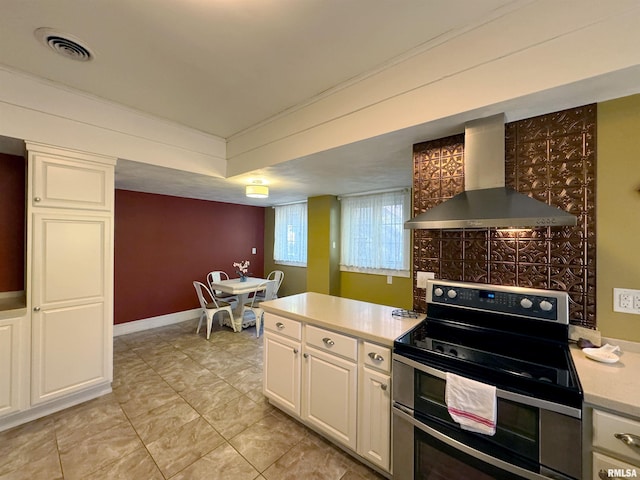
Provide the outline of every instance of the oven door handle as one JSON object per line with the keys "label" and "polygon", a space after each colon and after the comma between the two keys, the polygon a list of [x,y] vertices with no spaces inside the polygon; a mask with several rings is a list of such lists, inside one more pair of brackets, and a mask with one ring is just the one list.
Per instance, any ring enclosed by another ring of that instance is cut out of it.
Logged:
{"label": "oven door handle", "polygon": [[474,458],[523,478],[531,480],[546,480],[550,479],[565,480],[573,480],[556,472],[548,472],[550,475],[544,475],[513,465],[470,447],[456,440],[449,437],[435,429],[426,425],[415,419],[413,415],[404,409],[400,409],[398,405],[393,405],[393,415],[411,424],[426,434],[455,449]]}
{"label": "oven door handle", "polygon": [[[582,419],[582,413],[581,409],[531,397],[500,389],[496,389],[496,393],[497,397],[537,408],[555,412],[575,418]],[[405,364],[417,370],[446,381],[446,373],[433,367],[421,363],[398,354],[394,353],[393,356],[394,360]]]}

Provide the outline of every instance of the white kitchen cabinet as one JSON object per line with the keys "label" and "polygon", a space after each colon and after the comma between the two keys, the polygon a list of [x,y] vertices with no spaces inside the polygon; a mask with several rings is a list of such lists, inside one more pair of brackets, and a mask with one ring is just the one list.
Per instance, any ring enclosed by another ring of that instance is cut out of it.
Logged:
{"label": "white kitchen cabinet", "polygon": [[391,362],[391,352],[388,348],[367,342],[362,342],[363,366],[360,372],[361,381],[358,420],[359,429],[358,438],[358,453],[371,462],[388,471],[390,467],[391,406],[391,380],[390,376]]}
{"label": "white kitchen cabinet", "polygon": [[112,159],[92,154],[30,143],[28,144],[30,168],[32,172],[30,193],[31,203],[37,207],[47,207],[66,208],[80,210],[95,210],[109,212],[113,210],[114,188],[114,171]]}
{"label": "white kitchen cabinet", "polygon": [[301,323],[270,314],[265,312],[264,325],[265,330],[264,337],[264,369],[263,390],[264,394],[279,406],[290,413],[300,416],[301,412],[300,396],[301,392]]}
{"label": "white kitchen cabinet", "polygon": [[113,332],[113,230],[114,158],[27,142],[28,160],[27,203],[26,294],[27,314],[24,321],[28,326],[19,363],[21,380],[26,387],[19,409],[4,416],[0,422],[0,430],[40,417],[111,391]]}
{"label": "white kitchen cabinet", "polygon": [[111,250],[111,219],[103,216],[72,215],[67,212],[33,213],[33,233],[32,295],[32,374],[31,403],[35,405],[103,383],[111,381],[111,347],[112,337],[110,288],[112,259]]}
{"label": "white kitchen cabinet", "polygon": [[391,399],[390,376],[376,372],[368,368],[362,368],[362,381],[361,400],[359,417],[360,433],[359,431],[358,453],[368,460],[384,469],[389,471],[390,463],[391,410]]}
{"label": "white kitchen cabinet", "polygon": [[292,319],[265,311],[264,360],[263,392],[270,402],[327,438],[342,446],[355,457],[375,468],[386,476],[390,476],[391,414],[391,348],[304,321],[298,314]]}
{"label": "white kitchen cabinet", "polygon": [[0,417],[4,416],[17,411],[21,408],[22,378],[21,372],[22,368],[22,360],[25,338],[23,333],[25,318],[21,317],[5,318],[0,319]]}
{"label": "white kitchen cabinet", "polygon": [[591,419],[592,472],[591,477],[595,480],[606,478],[626,478],[632,475],[640,478],[640,420],[605,411],[598,408],[590,409]]}
{"label": "white kitchen cabinet", "polygon": [[304,400],[303,417],[305,421],[336,440],[355,451],[357,442],[357,364],[353,361],[328,353],[306,345],[304,351],[305,373],[303,382],[305,395]]}

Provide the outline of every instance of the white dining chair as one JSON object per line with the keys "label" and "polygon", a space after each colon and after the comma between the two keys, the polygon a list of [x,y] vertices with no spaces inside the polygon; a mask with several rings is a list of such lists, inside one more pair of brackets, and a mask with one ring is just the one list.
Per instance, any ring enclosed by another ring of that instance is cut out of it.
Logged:
{"label": "white dining chair", "polygon": [[[277,288],[277,281],[266,281],[259,284],[250,302],[248,302],[243,305],[242,316],[244,319],[244,313],[248,310],[252,312],[256,320],[256,336],[259,337],[261,328],[263,322],[264,310],[260,306],[261,301],[276,299],[275,292]],[[265,292],[263,297],[258,296],[258,292]]]}
{"label": "white dining chair", "polygon": [[229,278],[228,274],[223,271],[212,271],[207,274],[207,282],[210,290],[216,298],[230,303],[235,301],[237,305],[239,301],[238,296],[233,294],[223,292],[219,290],[215,290],[212,286],[213,283],[219,282],[223,280],[228,280]]}
{"label": "white dining chair", "polygon": [[[266,280],[275,280],[276,284],[273,298],[278,298],[277,294],[284,278],[284,272],[280,270],[274,270],[268,274]],[[259,300],[265,300],[265,291],[263,291],[258,294]]]}
{"label": "white dining chair", "polygon": [[[196,333],[199,333],[203,318],[206,318],[207,326],[207,334],[206,338],[209,340],[214,316],[217,313],[226,311],[229,315],[231,324],[234,331],[238,331],[231,307],[229,303],[215,298],[210,289],[204,284],[195,280],[193,283],[195,289],[202,309]],[[219,317],[219,322],[222,326],[222,317]]]}

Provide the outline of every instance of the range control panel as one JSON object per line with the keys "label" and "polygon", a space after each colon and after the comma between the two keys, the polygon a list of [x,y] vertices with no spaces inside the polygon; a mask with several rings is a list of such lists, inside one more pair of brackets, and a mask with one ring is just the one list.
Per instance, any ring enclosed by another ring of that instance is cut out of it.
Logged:
{"label": "range control panel", "polygon": [[520,316],[530,318],[551,321],[562,324],[568,324],[568,296],[566,292],[536,289],[450,281],[433,279],[427,281],[427,303],[440,304],[455,307]]}

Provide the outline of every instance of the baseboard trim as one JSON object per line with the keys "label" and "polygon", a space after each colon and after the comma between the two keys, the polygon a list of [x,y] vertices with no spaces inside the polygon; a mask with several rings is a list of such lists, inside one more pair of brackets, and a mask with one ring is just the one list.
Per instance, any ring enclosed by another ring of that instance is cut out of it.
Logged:
{"label": "baseboard trim", "polygon": [[0,419],[0,432],[34,420],[99,397],[112,392],[111,382],[107,382],[77,393],[66,396],[41,405],[34,406],[25,410],[16,412]]}
{"label": "baseboard trim", "polygon": [[183,322],[199,317],[201,309],[197,308],[195,309],[189,310],[143,319],[133,321],[120,324],[115,324],[113,330],[113,337],[138,332],[160,327]]}

